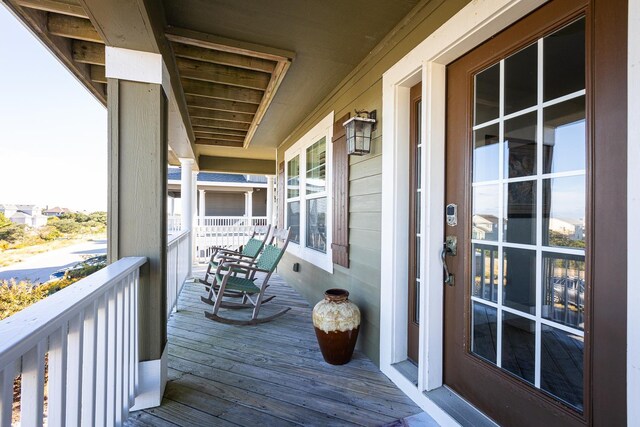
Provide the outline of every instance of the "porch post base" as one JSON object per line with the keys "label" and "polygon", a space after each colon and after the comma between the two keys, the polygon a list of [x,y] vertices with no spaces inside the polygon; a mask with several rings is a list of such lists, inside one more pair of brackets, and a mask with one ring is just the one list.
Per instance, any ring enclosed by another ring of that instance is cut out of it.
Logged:
{"label": "porch post base", "polygon": [[160,406],[163,397],[167,379],[167,347],[165,344],[165,348],[160,359],[141,362],[138,365],[138,373],[139,377],[138,386],[138,392],[135,400],[135,404],[129,411],[136,411],[150,408]]}

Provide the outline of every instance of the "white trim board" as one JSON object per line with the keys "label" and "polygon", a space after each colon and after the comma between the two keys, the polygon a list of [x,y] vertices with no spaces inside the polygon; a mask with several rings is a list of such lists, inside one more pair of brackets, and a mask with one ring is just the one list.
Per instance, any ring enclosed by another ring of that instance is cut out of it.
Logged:
{"label": "white trim board", "polygon": [[640,184],[640,170],[638,166],[640,162],[640,45],[640,4],[635,1],[629,1],[628,8],[628,57],[627,70],[628,74],[627,137],[627,235],[627,385],[627,422],[640,419],[640,360],[640,301],[640,286],[632,279],[636,273],[637,260],[640,256]]}
{"label": "white trim board", "polygon": [[[383,76],[383,134],[382,193],[380,361],[382,371],[407,395],[443,425],[457,425],[456,421],[422,393],[442,386],[443,358],[443,305],[442,270],[439,257],[443,239],[445,115],[446,111],[446,65],[543,4],[546,0],[478,0],[470,3],[388,70]],[[391,365],[406,359],[406,343],[407,269],[406,265],[408,218],[408,158],[409,88],[422,80],[422,140],[426,147],[423,151],[422,186],[428,199],[422,213],[422,270],[424,274],[421,296],[421,309],[420,318],[424,320],[420,330],[418,388],[409,382]]]}
{"label": "white trim board", "polygon": [[135,398],[135,404],[130,410],[131,412],[159,406],[160,406],[164,393],[167,380],[168,364],[168,346],[165,345],[165,348],[160,359],[139,362],[138,367],[139,382],[138,387],[137,394]]}

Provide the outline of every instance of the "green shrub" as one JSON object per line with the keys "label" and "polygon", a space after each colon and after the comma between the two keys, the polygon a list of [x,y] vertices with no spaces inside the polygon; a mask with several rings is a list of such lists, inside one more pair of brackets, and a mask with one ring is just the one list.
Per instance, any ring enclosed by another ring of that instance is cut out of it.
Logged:
{"label": "green shrub", "polygon": [[42,240],[49,241],[54,240],[60,237],[61,235],[60,231],[55,227],[50,225],[45,226],[41,227],[36,231],[38,231],[38,235]]}
{"label": "green shrub", "polygon": [[0,239],[11,243],[17,242],[19,240],[23,240],[26,234],[26,225],[22,224],[18,224],[10,223],[12,224],[0,228]]}
{"label": "green shrub", "polygon": [[54,227],[61,233],[68,234],[73,234],[81,232],[82,228],[80,224],[76,222],[72,219],[65,219],[61,217],[60,220],[51,224]]}

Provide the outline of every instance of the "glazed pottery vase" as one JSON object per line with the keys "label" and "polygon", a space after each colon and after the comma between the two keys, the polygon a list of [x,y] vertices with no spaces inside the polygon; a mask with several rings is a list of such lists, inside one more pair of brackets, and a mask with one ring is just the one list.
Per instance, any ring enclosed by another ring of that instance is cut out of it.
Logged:
{"label": "glazed pottery vase", "polygon": [[360,312],[358,307],[348,299],[349,292],[343,289],[330,289],[325,292],[325,298],[317,303],[313,310],[313,322],[316,335],[324,359],[328,364],[339,365],[348,363],[352,356],[356,343],[360,325]]}

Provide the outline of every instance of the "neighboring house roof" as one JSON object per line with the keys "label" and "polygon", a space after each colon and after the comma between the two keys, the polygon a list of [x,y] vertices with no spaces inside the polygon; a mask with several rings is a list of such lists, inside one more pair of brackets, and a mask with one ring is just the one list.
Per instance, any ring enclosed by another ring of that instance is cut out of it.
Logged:
{"label": "neighboring house roof", "polygon": [[55,208],[48,209],[42,212],[45,214],[59,214],[68,213],[71,211],[70,210],[66,208],[54,207]]}
{"label": "neighboring house roof", "polygon": [[17,206],[12,204],[0,204],[0,210],[17,210]]}
{"label": "neighboring house roof", "polygon": [[[251,175],[248,176],[239,174],[212,173],[208,172],[199,172],[197,175],[197,182],[208,182],[231,183],[243,184],[258,183],[266,183],[267,181],[266,177]],[[168,180],[172,180],[179,181],[181,178],[181,168],[170,168],[168,171]]]}
{"label": "neighboring house roof", "polygon": [[26,213],[19,211],[18,211],[10,217],[10,219],[19,218],[31,218],[32,216]]}

